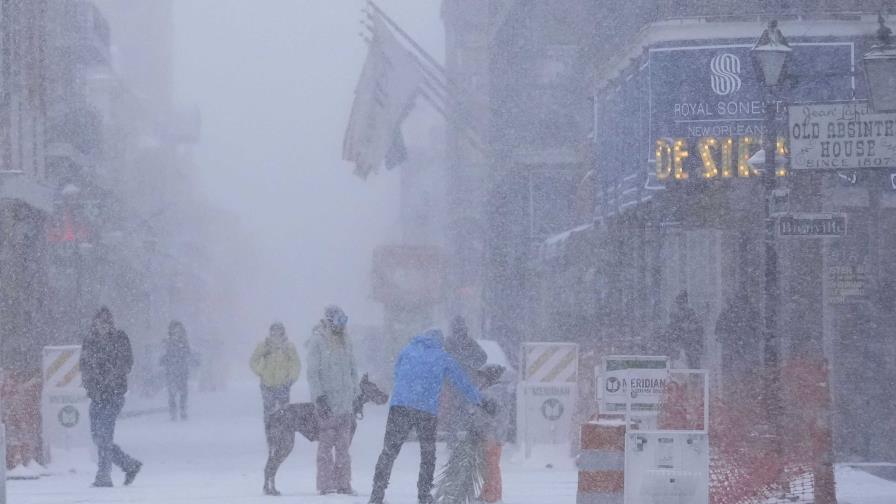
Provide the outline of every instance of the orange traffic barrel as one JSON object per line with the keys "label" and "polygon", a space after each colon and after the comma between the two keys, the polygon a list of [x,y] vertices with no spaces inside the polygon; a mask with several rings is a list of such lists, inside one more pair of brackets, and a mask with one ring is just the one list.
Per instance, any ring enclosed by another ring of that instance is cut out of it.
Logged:
{"label": "orange traffic barrel", "polygon": [[581,425],[581,450],[576,460],[578,475],[577,504],[622,504],[624,499],[624,462],[625,426],[621,421],[592,421]]}

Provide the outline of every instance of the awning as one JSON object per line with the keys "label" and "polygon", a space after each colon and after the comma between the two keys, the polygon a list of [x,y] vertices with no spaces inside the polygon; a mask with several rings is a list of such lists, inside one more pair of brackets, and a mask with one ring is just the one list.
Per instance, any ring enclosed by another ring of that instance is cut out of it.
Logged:
{"label": "awning", "polygon": [[549,261],[560,257],[566,249],[567,245],[573,241],[577,235],[588,232],[595,226],[592,222],[588,224],[584,224],[552,236],[544,240],[539,249],[539,259],[543,262]]}

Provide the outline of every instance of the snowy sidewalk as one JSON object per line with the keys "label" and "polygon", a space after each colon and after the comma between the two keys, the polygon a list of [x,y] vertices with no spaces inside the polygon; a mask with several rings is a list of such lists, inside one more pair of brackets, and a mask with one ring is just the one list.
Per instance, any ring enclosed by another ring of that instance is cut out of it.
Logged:
{"label": "snowy sidewalk", "polygon": [[[184,423],[168,421],[167,415],[149,415],[120,421],[116,439],[123,448],[144,462],[144,467],[133,486],[108,489],[90,488],[96,466],[84,455],[74,463],[75,471],[28,481],[8,481],[9,504],[127,503],[132,504],[224,504],[235,503],[258,504],[347,504],[366,503],[371,486],[373,468],[380,450],[384,430],[386,407],[367,406],[367,416],[360,424],[352,449],[355,488],[362,494],[357,497],[317,496],[314,486],[314,445],[298,436],[295,451],[279,470],[278,486],[285,496],[277,498],[263,496],[261,491],[266,451],[260,415],[260,395],[256,384],[246,382],[221,393],[207,395],[195,394],[191,420]],[[559,455],[553,457],[554,469],[544,469],[545,460],[524,462],[509,449],[504,459],[504,501],[508,504],[574,504],[578,475],[571,461]],[[896,484],[852,468],[838,467],[837,475],[840,504],[896,504]],[[393,504],[415,504],[416,484],[419,456],[418,444],[408,443],[395,465],[387,500]],[[297,388],[292,400],[305,400],[307,392]],[[122,473],[113,473],[117,486],[121,483]],[[439,465],[446,460],[444,452],[439,450]]]}

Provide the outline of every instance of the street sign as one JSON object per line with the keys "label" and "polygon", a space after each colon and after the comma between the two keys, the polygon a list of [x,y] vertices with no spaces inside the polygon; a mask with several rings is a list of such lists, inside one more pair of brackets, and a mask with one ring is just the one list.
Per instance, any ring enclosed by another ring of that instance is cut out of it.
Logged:
{"label": "street sign", "polygon": [[778,235],[784,237],[807,237],[811,238],[822,237],[841,237],[847,234],[847,216],[843,213],[788,213],[778,217],[776,226]]}
{"label": "street sign", "polygon": [[838,103],[791,105],[789,109],[789,129],[792,170],[842,170],[896,167],[896,113],[875,113],[867,102],[850,101]]}

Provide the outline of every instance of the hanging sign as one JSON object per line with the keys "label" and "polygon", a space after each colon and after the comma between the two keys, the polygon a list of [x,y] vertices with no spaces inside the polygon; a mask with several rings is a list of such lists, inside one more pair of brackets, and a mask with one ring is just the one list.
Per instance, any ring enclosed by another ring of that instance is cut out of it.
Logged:
{"label": "hanging sign", "polygon": [[850,101],[838,103],[795,105],[789,106],[789,131],[792,157],[791,166],[793,170],[841,170],[879,168],[888,168],[896,166],[896,113],[875,113],[867,102]]}

